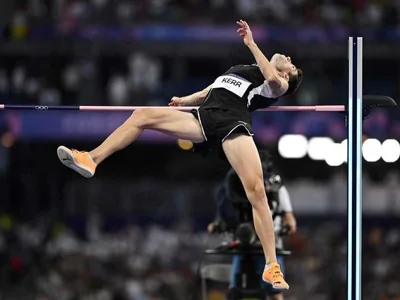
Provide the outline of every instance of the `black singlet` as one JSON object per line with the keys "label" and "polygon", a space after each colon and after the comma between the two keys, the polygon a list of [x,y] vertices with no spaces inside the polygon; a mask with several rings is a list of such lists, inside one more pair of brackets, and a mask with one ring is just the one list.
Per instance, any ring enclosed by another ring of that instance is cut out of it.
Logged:
{"label": "black singlet", "polygon": [[247,111],[251,112],[261,108],[265,108],[274,104],[279,99],[271,97],[271,91],[262,73],[257,65],[237,65],[232,67],[219,77],[216,80],[204,103],[201,105],[200,109],[227,109],[233,111]]}

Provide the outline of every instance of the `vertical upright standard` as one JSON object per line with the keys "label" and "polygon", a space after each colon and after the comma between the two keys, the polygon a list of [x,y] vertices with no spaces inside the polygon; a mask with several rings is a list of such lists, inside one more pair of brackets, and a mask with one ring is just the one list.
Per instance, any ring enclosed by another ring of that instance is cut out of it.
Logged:
{"label": "vertical upright standard", "polygon": [[348,272],[347,279],[348,300],[361,300],[361,259],[362,253],[361,249],[362,235],[362,154],[361,150],[362,144],[362,113],[363,109],[362,96],[362,70],[363,40],[359,37],[355,38],[349,37],[349,87],[348,110],[348,264],[347,268]]}

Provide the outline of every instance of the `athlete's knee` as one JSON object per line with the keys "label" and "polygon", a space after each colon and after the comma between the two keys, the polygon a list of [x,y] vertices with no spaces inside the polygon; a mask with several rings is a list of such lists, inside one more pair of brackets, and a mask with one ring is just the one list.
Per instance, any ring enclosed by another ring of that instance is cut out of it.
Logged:
{"label": "athlete's knee", "polygon": [[131,116],[128,120],[129,124],[131,124],[140,128],[147,129],[145,128],[150,128],[156,124],[159,120],[160,116],[159,111],[158,113],[156,109],[149,107],[147,108],[140,108],[134,111]]}
{"label": "athlete's knee", "polygon": [[254,176],[247,179],[243,180],[243,185],[247,195],[253,207],[257,208],[257,206],[261,205],[265,205],[266,201],[266,194],[262,176]]}

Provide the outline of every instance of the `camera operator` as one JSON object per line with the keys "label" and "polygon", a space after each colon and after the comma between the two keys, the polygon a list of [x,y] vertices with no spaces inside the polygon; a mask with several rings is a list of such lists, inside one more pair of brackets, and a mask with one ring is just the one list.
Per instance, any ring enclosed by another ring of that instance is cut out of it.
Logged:
{"label": "camera operator", "polygon": [[[282,236],[290,235],[296,232],[296,220],[293,213],[289,194],[282,181],[280,176],[272,171],[272,164],[270,156],[267,151],[260,151],[264,176],[265,189],[273,217],[275,226],[277,255],[278,261],[282,267],[282,272],[284,272],[283,265],[283,256],[279,254],[279,250],[283,250],[283,243]],[[213,233],[234,230],[243,223],[242,216],[237,204],[239,202],[247,203],[245,192],[236,173],[231,169],[226,175],[224,183],[217,192],[217,215],[215,221],[208,225],[208,232]],[[234,255],[230,285],[230,289],[235,288],[235,278],[240,269],[241,255]],[[282,291],[274,290],[270,284],[263,283],[268,300],[283,300]],[[261,275],[265,265],[265,258],[261,255],[257,255],[253,257],[255,258],[258,269],[254,271]]]}

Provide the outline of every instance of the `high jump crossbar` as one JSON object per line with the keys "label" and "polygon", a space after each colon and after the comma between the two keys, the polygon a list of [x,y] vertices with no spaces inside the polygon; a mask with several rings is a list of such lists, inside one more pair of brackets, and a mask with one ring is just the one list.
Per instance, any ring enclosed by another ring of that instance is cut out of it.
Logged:
{"label": "high jump crossbar", "polygon": [[[0,110],[34,110],[38,111],[57,110],[61,110],[63,111],[68,110],[91,111],[132,111],[145,108],[165,109],[165,108],[178,110],[183,111],[189,111],[193,109],[197,109],[199,107],[191,106],[181,106],[177,107],[159,106],[78,106],[36,105],[16,105],[0,104]],[[345,105],[317,105],[315,106],[273,106],[263,109],[258,110],[261,111],[324,111],[328,112],[341,111],[345,111]]]}
{"label": "high jump crossbar", "polygon": [[[0,110],[25,110],[46,111],[53,110],[68,111],[72,110],[85,111],[134,111],[138,109],[148,108],[159,109],[165,109],[165,108],[183,111],[188,111],[199,108],[196,106],[181,106],[177,107],[161,106],[79,106],[75,105],[71,106],[55,105],[20,105],[0,104]],[[346,112],[346,116],[348,113],[348,107],[345,105],[317,105],[313,106],[271,106],[267,108],[256,110],[259,111],[305,111],[328,112]],[[362,95],[363,103],[363,108],[368,110],[375,107],[394,107],[398,105],[391,97],[379,95]],[[363,119],[366,117],[363,113]]]}

